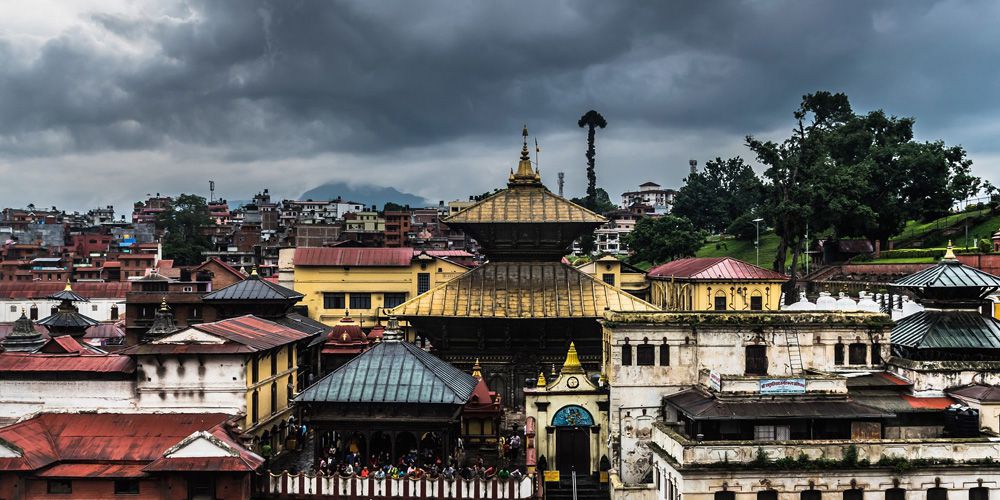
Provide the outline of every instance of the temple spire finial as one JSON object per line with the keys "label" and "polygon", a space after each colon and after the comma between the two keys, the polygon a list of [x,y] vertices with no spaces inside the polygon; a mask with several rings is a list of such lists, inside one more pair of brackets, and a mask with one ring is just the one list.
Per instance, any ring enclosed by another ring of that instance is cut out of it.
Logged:
{"label": "temple spire finial", "polygon": [[64,289],[64,291],[72,291],[72,289],[70,279],[67,279]]}
{"label": "temple spire finial", "polygon": [[547,382],[543,371],[540,371],[538,377],[536,384],[536,387],[543,387],[543,388],[547,386]]}
{"label": "temple spire finial", "polygon": [[472,376],[478,379],[482,379],[482,374],[481,372],[482,368],[480,364],[479,358],[476,358],[475,362],[472,368]]}
{"label": "temple spire finial", "polygon": [[562,367],[561,374],[571,374],[573,373],[578,374],[585,373],[579,359],[578,353],[575,347],[575,343],[571,341],[566,357],[566,359]]}
{"label": "temple spire finial", "polygon": [[525,125],[522,131],[523,141],[519,162],[517,170],[510,175],[508,184],[511,188],[516,185],[541,185],[541,179],[539,173],[532,165],[527,141],[528,135],[527,125]]}
{"label": "temple spire finial", "polygon": [[957,258],[953,250],[953,245],[951,240],[949,240],[947,247],[946,252],[943,258],[943,260],[957,260]]}

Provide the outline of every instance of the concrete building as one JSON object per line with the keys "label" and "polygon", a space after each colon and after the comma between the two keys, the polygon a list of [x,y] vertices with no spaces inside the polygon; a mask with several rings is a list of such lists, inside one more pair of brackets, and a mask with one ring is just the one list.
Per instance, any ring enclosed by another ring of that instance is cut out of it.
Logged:
{"label": "concrete building", "polygon": [[638,190],[626,192],[622,194],[622,207],[627,209],[635,205],[644,205],[653,207],[654,213],[658,215],[668,213],[676,195],[676,191],[671,189],[662,189],[660,185],[650,181],[640,185]]}
{"label": "concrete building", "polygon": [[575,266],[579,271],[583,272],[612,286],[618,287],[632,295],[644,300],[648,300],[650,286],[646,279],[646,272],[612,256],[606,255],[597,259]]}

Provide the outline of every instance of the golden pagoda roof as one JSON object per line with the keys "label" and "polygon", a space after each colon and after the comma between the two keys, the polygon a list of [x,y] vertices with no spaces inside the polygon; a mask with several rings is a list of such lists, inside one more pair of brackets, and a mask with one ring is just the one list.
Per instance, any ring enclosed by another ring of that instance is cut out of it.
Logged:
{"label": "golden pagoda roof", "polygon": [[561,262],[489,262],[430,290],[390,310],[388,314],[406,317],[503,318],[518,319],[567,318],[597,318],[603,316],[605,309],[617,311],[660,311],[655,306]]}
{"label": "golden pagoda roof", "polygon": [[586,373],[581,365],[577,351],[575,347],[575,343],[571,341],[566,357],[565,361],[559,374],[584,374]]}
{"label": "golden pagoda roof", "polygon": [[445,223],[564,223],[568,222],[602,224],[608,221],[603,216],[550,192],[542,183],[539,171],[533,168],[527,147],[527,127],[523,131],[524,141],[517,170],[511,172],[508,181],[508,189],[500,191],[474,204],[445,219]]}

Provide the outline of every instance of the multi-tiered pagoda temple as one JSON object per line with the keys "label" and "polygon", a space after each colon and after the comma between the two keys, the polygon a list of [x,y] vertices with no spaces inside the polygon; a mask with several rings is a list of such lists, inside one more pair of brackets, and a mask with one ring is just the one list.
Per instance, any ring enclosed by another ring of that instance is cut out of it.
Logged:
{"label": "multi-tiered pagoda temple", "polygon": [[600,372],[601,328],[598,320],[607,309],[619,311],[656,311],[655,306],[561,262],[575,239],[607,222],[604,217],[552,193],[542,184],[539,172],[531,165],[525,128],[525,140],[517,170],[510,173],[508,187],[446,219],[449,226],[463,231],[475,238],[488,258],[488,262],[400,305],[390,312],[409,322],[421,336],[430,340],[436,354],[454,364],[470,368],[479,357],[485,379],[509,406],[522,407],[525,380],[536,381],[539,372],[561,363],[571,341],[575,341],[584,365],[594,373]]}

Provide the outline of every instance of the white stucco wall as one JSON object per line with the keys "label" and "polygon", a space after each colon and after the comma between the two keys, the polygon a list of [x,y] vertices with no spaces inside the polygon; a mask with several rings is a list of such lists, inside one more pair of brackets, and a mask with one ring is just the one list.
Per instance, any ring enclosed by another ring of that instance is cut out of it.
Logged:
{"label": "white stucco wall", "polygon": [[[1,299],[0,304],[0,322],[14,322],[20,317],[22,308],[28,315],[32,304],[36,305],[38,309],[38,320],[51,315],[51,308],[59,305],[59,301],[44,299]],[[80,313],[98,321],[112,321],[111,314],[112,304],[118,303],[119,318],[125,319],[125,307],[124,299],[110,298],[93,298],[88,302],[76,304]]]}
{"label": "white stucco wall", "polygon": [[82,380],[0,380],[0,419],[16,419],[41,411],[78,411],[116,409],[134,409],[133,401],[135,381]]}
{"label": "white stucco wall", "polygon": [[219,411],[233,413],[246,411],[246,371],[241,355],[161,356],[162,362],[158,363],[155,356],[137,356],[137,406],[150,409],[177,411]]}

